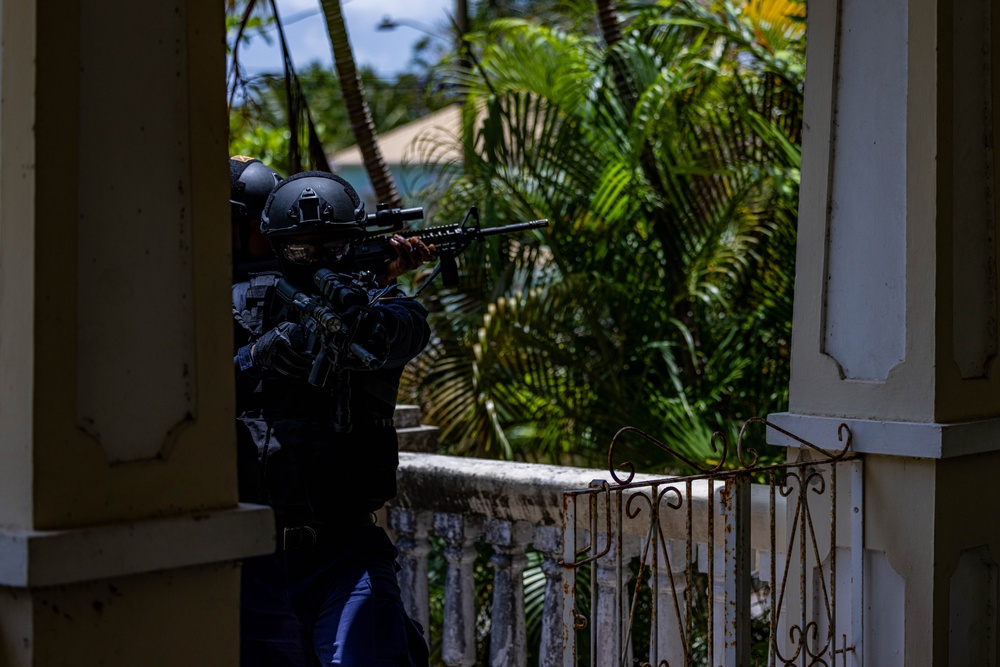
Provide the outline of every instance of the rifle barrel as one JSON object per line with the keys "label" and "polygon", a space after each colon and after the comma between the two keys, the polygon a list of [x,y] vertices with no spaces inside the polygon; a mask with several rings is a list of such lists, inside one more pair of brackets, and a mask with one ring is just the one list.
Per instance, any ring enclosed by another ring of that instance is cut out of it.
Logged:
{"label": "rifle barrel", "polygon": [[542,219],[488,228],[480,228],[479,232],[481,236],[490,236],[500,234],[505,234],[547,227],[548,223],[548,219]]}

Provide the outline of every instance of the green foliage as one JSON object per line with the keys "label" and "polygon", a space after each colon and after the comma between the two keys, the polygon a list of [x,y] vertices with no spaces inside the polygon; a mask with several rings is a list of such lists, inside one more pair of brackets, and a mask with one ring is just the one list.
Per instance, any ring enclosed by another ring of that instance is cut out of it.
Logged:
{"label": "green foliage", "polygon": [[[336,72],[314,62],[295,74],[297,82],[287,83],[281,61],[273,63],[275,72],[248,76],[238,64],[239,46],[251,40],[262,39],[269,43],[277,39],[273,33],[276,25],[266,3],[256,2],[250,15],[245,15],[247,3],[230,0],[227,4],[227,44],[230,54],[230,85],[233,90],[230,111],[230,153],[255,156],[285,175],[293,170],[289,162],[290,120],[288,86],[297,84],[323,147],[329,154],[350,146],[356,142]],[[401,72],[391,80],[383,80],[370,68],[360,67],[359,72],[369,109],[378,132],[384,132],[421,117],[445,104],[445,97],[432,87],[430,69],[424,68],[416,72]],[[308,143],[307,136],[299,139],[301,145]],[[301,113],[304,109],[294,109],[292,113]],[[233,63],[234,50],[237,62]]]}
{"label": "green foliage", "polygon": [[[283,173],[288,172],[288,127],[283,76],[263,75],[247,81],[245,98],[230,113],[230,154],[245,154],[258,157]],[[360,74],[377,131],[384,132],[416,119],[440,107],[442,103],[428,89],[427,79],[412,73],[399,73],[393,81],[383,81],[370,68],[361,68]],[[333,71],[313,63],[298,76],[321,142],[330,154],[355,143],[337,78]]]}
{"label": "green foliage", "polygon": [[[693,461],[712,461],[712,432],[722,429],[730,438],[741,420],[785,408],[787,385],[804,46],[775,28],[764,41],[761,20],[726,3],[710,9],[697,2],[663,2],[633,6],[625,17],[625,38],[610,48],[587,31],[567,30],[517,19],[498,20],[468,38],[473,65],[465,76],[464,172],[458,177],[443,175],[429,195],[436,223],[460,220],[467,206],[478,204],[486,226],[542,217],[550,219],[548,231],[475,248],[463,257],[461,288],[428,288],[437,339],[414,376],[429,422],[443,427],[443,440],[449,451],[511,459],[592,465],[603,463],[611,437],[623,426],[635,426]],[[650,470],[687,468],[639,438],[622,442],[621,457]]]}
{"label": "green foliage", "polygon": [[[576,0],[535,3],[490,2],[473,5],[473,24],[482,28],[466,36],[467,50],[420,74],[404,74],[391,86],[362,71],[370,108],[382,133],[462,94],[466,124],[459,142],[464,163],[445,165],[426,197],[430,224],[460,221],[469,205],[478,205],[485,225],[546,217],[551,228],[522,239],[503,238],[473,249],[462,258],[463,285],[456,289],[435,285],[426,292],[437,339],[408,378],[407,398],[425,405],[427,422],[441,425],[446,451],[512,459],[603,466],[609,441],[624,425],[639,428],[691,462],[714,463],[722,453],[713,449],[713,432],[720,430],[732,441],[742,419],[782,409],[786,403],[804,62],[801,18],[789,18],[797,4],[788,0],[750,0],[744,5],[688,1],[638,2],[620,7],[624,38],[608,47],[597,33],[594,12],[570,11]],[[246,93],[231,114],[231,152],[255,155],[287,173],[288,140],[283,78],[260,77],[243,81]],[[322,143],[330,151],[354,143],[335,74],[313,65],[298,77]],[[628,460],[647,470],[685,471],[692,467],[629,435],[618,445],[615,464]]]}
{"label": "green foliage", "polygon": [[486,0],[473,3],[470,9],[470,21],[473,26],[484,26],[498,19],[518,18],[528,20],[540,25],[556,25],[566,29],[596,30],[596,19],[592,0]]}

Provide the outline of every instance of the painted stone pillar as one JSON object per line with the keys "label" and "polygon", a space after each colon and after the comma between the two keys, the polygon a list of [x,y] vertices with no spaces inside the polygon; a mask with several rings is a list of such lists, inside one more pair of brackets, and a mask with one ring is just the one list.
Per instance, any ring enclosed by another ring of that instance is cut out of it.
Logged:
{"label": "painted stone pillar", "polygon": [[269,510],[237,504],[229,303],[229,215],[227,203],[224,21],[221,6],[189,0],[137,3],[130,0],[0,0],[0,423],[0,664],[9,665],[79,665],[238,665],[238,559],[272,549],[273,526]]}
{"label": "painted stone pillar", "polygon": [[484,540],[495,549],[490,561],[494,571],[490,639],[490,667],[526,667],[527,656],[523,574],[527,563],[526,549],[531,540],[532,525],[522,521],[513,522],[500,519],[489,519],[484,522]]}
{"label": "painted stone pillar", "polygon": [[445,541],[444,556],[446,565],[441,658],[442,662],[449,667],[471,667],[476,661],[475,621],[476,617],[474,578],[473,573],[476,557],[476,541],[482,529],[482,521],[479,517],[448,513],[439,513],[434,516],[434,531]]}
{"label": "painted stone pillar", "polygon": [[[771,416],[773,422],[822,446],[837,447],[837,425],[846,422],[853,434],[853,450],[866,454],[864,467],[865,617],[864,660],[867,665],[995,665],[997,652],[997,564],[1000,560],[1000,418],[1000,368],[996,362],[998,341],[996,136],[1000,7],[990,0],[840,0],[809,4],[806,98],[789,413]],[[773,431],[768,438],[776,444],[792,444]]]}

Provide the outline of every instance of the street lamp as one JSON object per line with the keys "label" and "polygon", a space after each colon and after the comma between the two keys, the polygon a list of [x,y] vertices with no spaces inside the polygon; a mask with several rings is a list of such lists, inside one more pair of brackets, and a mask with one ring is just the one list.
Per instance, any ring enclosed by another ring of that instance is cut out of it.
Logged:
{"label": "street lamp", "polygon": [[434,38],[449,41],[440,32],[425,24],[410,19],[400,18],[394,18],[389,15],[384,15],[381,21],[375,28],[380,31],[389,31],[394,30],[400,27],[409,27]]}

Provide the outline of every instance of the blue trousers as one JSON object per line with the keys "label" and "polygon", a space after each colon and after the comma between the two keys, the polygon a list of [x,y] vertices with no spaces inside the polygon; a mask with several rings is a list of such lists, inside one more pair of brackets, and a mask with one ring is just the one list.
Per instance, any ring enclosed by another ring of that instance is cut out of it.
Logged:
{"label": "blue trousers", "polygon": [[241,667],[314,667],[332,665],[375,667],[427,667],[428,651],[421,629],[405,612],[396,578],[396,552],[382,529],[374,526],[359,530],[357,535],[347,535],[335,545],[266,555],[243,561],[241,604]]}

